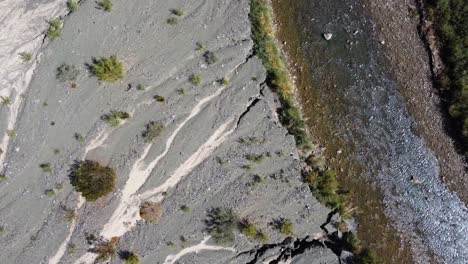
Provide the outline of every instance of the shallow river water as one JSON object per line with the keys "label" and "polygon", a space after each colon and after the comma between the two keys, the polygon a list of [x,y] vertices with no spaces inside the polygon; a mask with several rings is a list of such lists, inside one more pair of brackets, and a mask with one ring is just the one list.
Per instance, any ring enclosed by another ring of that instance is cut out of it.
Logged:
{"label": "shallow river water", "polygon": [[[387,263],[429,263],[434,261],[448,263],[468,263],[468,210],[456,195],[450,192],[440,178],[440,170],[437,159],[421,138],[414,131],[415,120],[410,116],[400,91],[401,87],[392,78],[382,54],[385,43],[379,41],[373,22],[369,19],[360,1],[299,0],[295,1],[274,0],[275,14],[279,24],[279,36],[296,67],[292,70],[298,78],[297,83],[308,126],[315,139],[326,147],[326,153],[331,165],[340,171],[340,182],[351,192],[353,202],[357,207],[357,219],[359,223],[359,233],[366,243],[376,250]],[[326,42],[323,33],[333,33],[332,39]]]}

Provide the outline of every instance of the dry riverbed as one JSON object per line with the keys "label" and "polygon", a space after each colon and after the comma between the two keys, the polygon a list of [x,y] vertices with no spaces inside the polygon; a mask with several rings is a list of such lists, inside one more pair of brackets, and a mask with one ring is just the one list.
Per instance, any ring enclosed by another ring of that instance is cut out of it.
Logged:
{"label": "dry riverbed", "polygon": [[[138,254],[142,263],[265,263],[278,260],[300,263],[323,263],[339,263],[339,257],[321,240],[325,235],[321,225],[326,222],[329,210],[318,203],[301,179],[301,165],[294,139],[279,122],[276,113],[277,99],[265,84],[265,71],[259,59],[254,56],[249,17],[249,1],[208,0],[202,1],[129,1],[115,0],[111,13],[97,9],[95,1],[82,1],[77,11],[65,17],[62,35],[53,42],[46,41],[35,53],[41,54],[30,83],[21,95],[22,99],[14,127],[16,135],[5,149],[5,180],[0,183],[1,259],[13,263],[91,263],[97,258],[86,238],[93,235],[105,241],[119,236],[118,250],[129,250]],[[95,160],[114,169],[117,175],[117,187],[114,193],[95,202],[86,202],[73,189],[68,180],[71,164],[84,159]],[[268,236],[267,241],[252,240],[237,232],[232,245],[215,245],[206,230],[205,220],[207,211],[214,207],[232,208],[239,217],[249,219]],[[127,71],[123,81],[111,84],[98,81],[90,75],[87,66],[95,57],[115,55],[123,60]],[[144,201],[162,202],[162,217],[156,225],[142,222],[138,210]],[[64,63],[75,65],[80,71],[75,86],[56,80],[56,69]],[[140,135],[149,121],[157,121],[165,125],[161,136],[152,143],[146,143]],[[114,110],[131,113],[131,117],[119,127],[110,127],[100,116]],[[294,238],[288,239],[272,224],[282,218],[289,219],[294,227]],[[197,44],[201,43],[218,57],[216,62],[208,64]],[[67,222],[64,208],[76,210],[76,218]],[[201,76],[201,85],[195,86],[188,79],[194,74]],[[172,8],[184,9],[184,15],[178,16],[171,13]],[[255,162],[246,159],[249,154],[263,157]],[[164,102],[155,101],[154,95],[164,96]],[[177,18],[177,23],[168,24],[168,18]],[[2,116],[8,115],[10,109],[3,107]],[[50,171],[39,166],[50,162]],[[219,83],[222,78],[228,79],[230,83]],[[8,121],[2,118],[2,129]],[[116,256],[111,262],[121,263]]]}

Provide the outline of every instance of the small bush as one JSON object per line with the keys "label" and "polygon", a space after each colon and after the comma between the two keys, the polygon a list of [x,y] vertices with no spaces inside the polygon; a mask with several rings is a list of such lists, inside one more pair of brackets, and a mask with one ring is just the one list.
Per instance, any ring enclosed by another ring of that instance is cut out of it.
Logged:
{"label": "small bush", "polygon": [[178,23],[178,19],[176,17],[172,17],[166,20],[167,24],[172,25],[176,25]]}
{"label": "small bush", "polygon": [[82,135],[78,133],[74,133],[74,137],[76,141],[77,140],[79,142],[84,142],[85,140],[85,139]]}
{"label": "small bush", "polygon": [[100,80],[110,82],[115,82],[124,78],[124,67],[123,63],[119,61],[115,55],[108,58],[103,57],[98,59],[93,59],[93,65],[91,66],[93,75]]}
{"label": "small bush", "polygon": [[155,95],[153,98],[158,102],[162,102],[161,103],[165,102],[165,97],[159,95]]}
{"label": "small bush", "polygon": [[184,14],[184,10],[182,9],[172,9],[170,10],[173,15],[179,16],[183,16]]}
{"label": "small bush", "polygon": [[222,208],[218,207],[216,208],[212,208],[208,213],[207,217],[208,217],[205,221],[207,228],[206,230],[208,231],[216,243],[220,244],[224,244],[233,242],[235,237],[234,230],[237,224],[237,217],[231,209],[227,208]]}
{"label": "small bush", "polygon": [[19,53],[20,58],[25,62],[31,61],[32,59],[32,53],[28,52],[23,52]]}
{"label": "small bush", "polygon": [[189,213],[190,212],[190,208],[186,205],[181,205],[180,208],[184,213]]}
{"label": "small bush", "polygon": [[273,226],[280,231],[281,234],[289,236],[293,236],[294,234],[294,226],[290,219],[281,218],[273,221]]}
{"label": "small bush", "polygon": [[2,101],[2,105],[6,106],[10,106],[11,105],[11,101],[10,97],[2,96],[0,97]]}
{"label": "small bush", "polygon": [[74,65],[71,65],[63,64],[57,68],[56,73],[56,79],[60,81],[61,82],[72,81],[76,81],[77,78],[80,72]]}
{"label": "small bush", "polygon": [[119,253],[121,257],[125,262],[123,263],[128,264],[139,264],[140,262],[140,260],[137,254],[133,252],[125,251],[120,253]]}
{"label": "small bush", "polygon": [[77,163],[73,165],[72,170],[70,176],[71,183],[75,188],[76,191],[81,193],[88,201],[94,201],[101,197],[105,196],[114,190],[115,186],[116,176],[114,170],[109,167],[105,167],[94,161],[86,160],[86,161]]}
{"label": "small bush", "polygon": [[160,203],[146,202],[140,207],[140,215],[142,219],[149,223],[158,223],[161,218],[162,214],[162,207]]}
{"label": "small bush", "polygon": [[201,85],[201,76],[197,74],[194,74],[190,76],[189,80],[193,85],[197,86],[197,87]]}
{"label": "small bush", "polygon": [[240,221],[239,226],[241,233],[242,233],[247,237],[250,239],[255,239],[257,235],[258,231],[257,227],[249,221],[246,219],[242,219],[244,220]]}
{"label": "small bush", "polygon": [[358,254],[357,259],[358,259],[357,263],[360,264],[380,264],[384,262],[380,261],[375,251],[365,248]]}
{"label": "small bush", "polygon": [[48,173],[52,173],[52,167],[50,163],[43,163],[38,166],[42,169],[43,172]]}
{"label": "small bush", "polygon": [[45,193],[49,198],[51,198],[55,196],[55,194],[54,190],[50,189],[48,190],[46,190]]}
{"label": "small bush", "polygon": [[113,4],[112,0],[99,0],[101,1],[97,2],[98,8],[105,11],[109,12],[112,11]]}
{"label": "small bush", "polygon": [[206,51],[203,56],[207,64],[213,64],[217,62],[218,60],[218,59],[214,53],[215,52],[210,51]]}
{"label": "small bush", "polygon": [[218,82],[220,85],[227,86],[230,84],[229,80],[227,78],[223,78],[218,81]]}
{"label": "small bush", "polygon": [[144,91],[146,89],[144,85],[142,84],[138,84],[136,88],[136,89],[140,91]]}
{"label": "small bush", "polygon": [[101,116],[101,120],[105,121],[106,122],[112,127],[118,127],[122,122],[130,117],[130,116],[127,112],[119,111],[111,111],[110,114],[106,114]]}
{"label": "small bush", "polygon": [[55,186],[55,190],[56,189],[59,191],[63,190],[64,187],[63,184],[56,184]]}
{"label": "small bush", "polygon": [[62,22],[57,19],[52,20],[48,21],[49,27],[48,31],[47,32],[47,36],[50,40],[54,40],[59,37],[60,37],[62,30],[63,26]]}
{"label": "small bush", "polygon": [[96,262],[105,262],[113,258],[116,254],[116,248],[118,240],[119,239],[113,239],[110,241],[98,243],[92,250],[92,252],[98,255],[96,259]]}
{"label": "small bush", "polygon": [[78,0],[68,0],[67,3],[67,8],[68,8],[70,12],[75,12],[77,10],[78,6]]}
{"label": "small bush", "polygon": [[164,127],[163,126],[161,123],[153,121],[152,121],[147,124],[146,123],[145,131],[142,132],[142,137],[144,138],[145,142],[153,142],[162,132]]}

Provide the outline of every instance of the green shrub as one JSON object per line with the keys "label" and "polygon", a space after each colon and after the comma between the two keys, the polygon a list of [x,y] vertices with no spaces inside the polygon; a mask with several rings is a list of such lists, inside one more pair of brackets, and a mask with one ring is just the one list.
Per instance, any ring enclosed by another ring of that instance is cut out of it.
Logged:
{"label": "green shrub", "polygon": [[170,10],[173,15],[179,16],[183,16],[184,14],[184,10],[182,9],[172,9]]}
{"label": "green shrub", "polygon": [[137,254],[133,252],[128,252],[121,258],[123,258],[125,262],[123,263],[128,264],[139,264],[140,262],[140,260]]}
{"label": "green shrub", "polygon": [[101,197],[105,196],[113,191],[115,187],[116,176],[114,170],[109,167],[105,167],[94,161],[86,160],[87,161],[80,162],[73,165],[72,170],[70,176],[71,183],[75,188],[76,191],[81,193],[88,201],[94,201]]}
{"label": "green shrub", "polygon": [[165,98],[164,97],[159,95],[155,95],[153,98],[158,102],[165,102]]}
{"label": "green shrub", "polygon": [[78,133],[74,133],[74,138],[79,142],[84,142],[85,140],[85,139],[82,135]]}
{"label": "green shrub", "polygon": [[115,82],[124,78],[125,71],[123,63],[119,61],[115,55],[108,58],[103,57],[98,59],[93,59],[92,72],[95,77],[102,81]]}
{"label": "green shrub", "polygon": [[52,173],[52,168],[51,164],[47,162],[48,163],[43,163],[38,166],[42,169],[43,172],[48,173]]}
{"label": "green shrub", "polygon": [[108,12],[112,11],[113,4],[112,0],[99,0],[101,1],[97,2],[98,6],[98,8]]}
{"label": "green shrub", "polygon": [[291,220],[282,218],[278,220],[276,224],[281,234],[289,236],[293,236],[294,234],[294,226]]}
{"label": "green shrub", "polygon": [[228,79],[224,77],[225,78],[220,79],[218,82],[219,84],[224,86],[228,86],[230,83]]}
{"label": "green shrub", "polygon": [[190,212],[190,208],[186,205],[181,205],[180,208],[184,213],[189,213]]}
{"label": "green shrub", "polygon": [[200,42],[196,42],[196,51],[202,51],[206,50],[206,47],[204,43],[199,41]]}
{"label": "green shrub", "polygon": [[358,261],[356,262],[359,264],[380,264],[384,262],[380,261],[375,251],[366,248],[360,252],[357,257]]}
{"label": "green shrub", "polygon": [[23,52],[19,53],[20,58],[25,62],[31,61],[32,57],[32,53],[28,52]]}
{"label": "green shrub", "polygon": [[146,143],[147,142],[152,142],[157,138],[159,137],[162,132],[164,128],[164,127],[161,123],[153,121],[152,121],[145,125],[145,131],[142,132],[142,136]]}
{"label": "green shrub", "polygon": [[75,12],[77,10],[78,6],[78,0],[68,0],[67,3],[67,8],[68,8],[70,12]]}
{"label": "green shrub", "polygon": [[176,25],[178,23],[178,19],[176,17],[172,17],[166,20],[167,24],[172,25]]}
{"label": "green shrub", "polygon": [[207,218],[205,222],[207,226],[207,230],[217,244],[224,244],[233,242],[235,237],[234,230],[237,224],[237,217],[231,209],[227,208],[222,208],[218,207],[216,208],[212,208],[208,213]]}
{"label": "green shrub", "polygon": [[190,76],[189,80],[193,85],[198,87],[199,86],[201,85],[201,76],[197,74],[194,74]]}
{"label": "green shrub", "polygon": [[268,238],[266,236],[266,235],[261,232],[255,225],[246,219],[244,219],[239,222],[239,228],[242,234],[243,234],[248,238],[252,240],[256,239],[262,241],[263,241]]}
{"label": "green shrub", "polygon": [[101,116],[101,120],[105,121],[106,122],[112,127],[118,127],[122,122],[130,117],[130,116],[127,112],[119,111],[112,111],[108,114],[105,114]]}
{"label": "green shrub", "polygon": [[207,64],[213,64],[217,62],[218,60],[218,59],[214,53],[215,52],[210,51],[206,51],[203,56]]}
{"label": "green shrub", "polygon": [[59,37],[60,37],[62,31],[63,25],[63,24],[60,20],[56,19],[48,21],[49,27],[48,31],[47,32],[47,36],[50,40],[54,40]]}
{"label": "green shrub", "polygon": [[71,65],[63,64],[57,68],[56,73],[56,79],[60,81],[61,82],[72,81],[76,81],[77,78],[80,72],[74,65]]}
{"label": "green shrub", "polygon": [[183,95],[182,96],[187,94],[187,91],[183,88],[181,88],[177,90],[177,92],[179,95]]}
{"label": "green shrub", "polygon": [[10,106],[11,105],[11,101],[10,97],[2,96],[0,97],[2,101],[2,105],[6,106]]}
{"label": "green shrub", "polygon": [[48,190],[46,190],[45,193],[49,198],[51,198],[55,196],[55,194],[54,190],[50,189]]}

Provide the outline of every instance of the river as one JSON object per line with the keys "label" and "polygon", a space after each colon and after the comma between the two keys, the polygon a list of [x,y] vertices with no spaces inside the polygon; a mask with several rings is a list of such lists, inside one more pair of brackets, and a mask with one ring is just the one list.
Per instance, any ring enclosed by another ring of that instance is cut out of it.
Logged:
{"label": "river", "polygon": [[[357,206],[356,217],[359,224],[358,233],[365,243],[376,250],[386,263],[468,263],[468,210],[458,196],[450,191],[441,179],[439,161],[415,130],[418,121],[409,113],[400,85],[392,76],[383,54],[385,42],[379,40],[374,23],[369,17],[363,3],[355,0],[299,0],[293,1],[273,0],[276,19],[279,25],[278,37],[283,43],[289,57],[292,71],[297,78],[298,95],[313,139],[323,145],[330,165],[338,170],[340,183],[351,192],[352,202]],[[328,32],[334,34],[328,42],[324,39],[323,34]]]}

